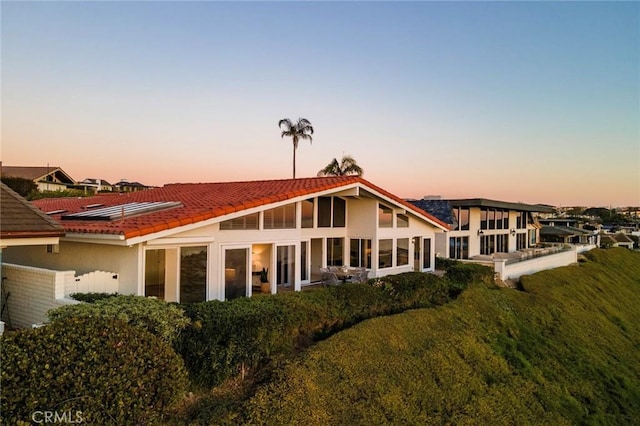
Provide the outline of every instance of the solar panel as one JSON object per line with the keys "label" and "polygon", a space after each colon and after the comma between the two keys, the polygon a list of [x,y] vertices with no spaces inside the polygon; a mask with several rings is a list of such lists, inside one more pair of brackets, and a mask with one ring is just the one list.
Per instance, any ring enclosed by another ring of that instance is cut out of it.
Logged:
{"label": "solar panel", "polygon": [[125,204],[113,206],[62,215],[60,219],[67,220],[111,220],[133,216],[182,206],[182,202],[133,202]]}

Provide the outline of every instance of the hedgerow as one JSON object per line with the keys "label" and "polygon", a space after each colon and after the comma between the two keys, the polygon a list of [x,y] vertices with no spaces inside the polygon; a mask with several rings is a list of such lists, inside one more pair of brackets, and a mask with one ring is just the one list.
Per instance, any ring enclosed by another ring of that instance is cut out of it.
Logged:
{"label": "hedgerow", "polygon": [[85,316],[75,317],[69,316],[37,329],[28,329],[7,333],[1,338],[0,349],[2,359],[0,408],[2,424],[30,423],[42,420],[42,416],[36,418],[37,413],[54,412],[61,416],[67,413],[67,419],[86,424],[116,425],[129,424],[154,424],[161,420],[174,403],[182,397],[187,385],[187,377],[182,360],[167,343],[148,332],[120,320]]}
{"label": "hedgerow", "polygon": [[[457,295],[462,287],[460,277],[456,282],[430,274],[418,273],[407,273],[373,280],[366,284],[352,283],[305,292],[279,294],[273,296],[235,299],[228,302],[213,301],[184,305],[183,310],[192,323],[185,329],[176,343],[176,350],[182,355],[193,382],[202,386],[214,386],[229,378],[264,365],[275,355],[284,355],[365,319],[400,312],[408,309],[441,305]],[[481,267],[489,272],[469,268],[469,276],[475,278],[492,273],[488,268]]]}

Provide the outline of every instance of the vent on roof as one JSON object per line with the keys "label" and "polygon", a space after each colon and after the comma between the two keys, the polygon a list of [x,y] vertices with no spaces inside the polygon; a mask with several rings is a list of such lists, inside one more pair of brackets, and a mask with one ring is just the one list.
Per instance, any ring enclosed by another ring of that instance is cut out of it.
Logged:
{"label": "vent on roof", "polygon": [[49,215],[53,215],[63,213],[67,211],[68,210],[62,209],[58,210],[57,210],[46,212],[45,214]]}
{"label": "vent on roof", "polygon": [[128,217],[135,215],[143,214],[182,206],[181,202],[134,202],[120,205],[113,206],[63,215],[60,218],[64,220],[111,220]]}

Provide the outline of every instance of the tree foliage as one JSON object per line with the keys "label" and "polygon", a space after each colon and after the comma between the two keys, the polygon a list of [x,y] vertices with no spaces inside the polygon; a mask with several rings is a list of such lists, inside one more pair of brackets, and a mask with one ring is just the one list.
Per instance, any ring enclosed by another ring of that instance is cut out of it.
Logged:
{"label": "tree foliage", "polygon": [[335,158],[325,167],[318,172],[317,176],[339,176],[354,175],[361,176],[364,174],[364,170],[358,165],[356,161],[352,156],[348,155],[344,155],[340,161],[340,162]]}
{"label": "tree foliage", "polygon": [[299,118],[297,122],[292,122],[289,118],[285,118],[279,121],[278,125],[282,130],[281,137],[283,138],[286,136],[292,138],[293,148],[293,177],[295,180],[296,174],[296,151],[300,140],[308,140],[312,143],[312,137],[314,130],[311,123],[306,118]]}

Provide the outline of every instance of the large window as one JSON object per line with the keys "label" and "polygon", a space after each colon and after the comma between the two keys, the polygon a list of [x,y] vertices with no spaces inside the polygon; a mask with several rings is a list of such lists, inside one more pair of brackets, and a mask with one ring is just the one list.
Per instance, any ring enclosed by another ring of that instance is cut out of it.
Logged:
{"label": "large window", "polygon": [[454,207],[453,210],[454,217],[456,221],[457,225],[454,230],[469,230],[469,208],[458,207]]}
{"label": "large window", "polygon": [[295,204],[286,205],[264,211],[263,225],[264,229],[296,229],[296,213]]}
{"label": "large window", "polygon": [[396,246],[396,265],[398,266],[409,265],[409,238],[403,238],[401,239],[397,239]]}
{"label": "large window", "polygon": [[480,244],[480,254],[485,255],[491,255],[495,250],[495,235],[484,235],[481,237]]}
{"label": "large window", "polygon": [[182,247],[180,250],[180,303],[191,303],[206,301],[207,260],[207,246],[199,246],[197,247]]}
{"label": "large window", "polygon": [[327,266],[344,266],[343,257],[343,238],[327,238]]}
{"label": "large window", "polygon": [[392,267],[392,263],[393,239],[383,239],[378,241],[378,268],[380,269]]}
{"label": "large window", "polygon": [[528,231],[529,237],[529,246],[531,247],[536,245],[537,243],[537,234],[535,229],[531,229]]}
{"label": "large window", "polygon": [[249,229],[254,230],[258,229],[259,221],[259,214],[255,213],[250,215],[242,216],[238,218],[228,220],[220,223],[220,230],[247,230]]}
{"label": "large window", "polygon": [[381,204],[380,203],[378,211],[378,219],[380,228],[388,228],[392,227],[393,217],[393,213],[392,209]]}
{"label": "large window", "polygon": [[468,259],[468,237],[450,237],[450,250],[449,257],[452,259]]}
{"label": "large window", "polygon": [[507,234],[503,234],[499,235],[496,235],[496,247],[495,251],[498,252],[502,252],[506,253],[509,251],[508,246],[508,239],[509,235]]}
{"label": "large window", "polygon": [[509,211],[507,210],[492,209],[482,208],[481,210],[480,225],[480,229],[486,230],[487,229],[508,229],[509,225]]}
{"label": "large window", "polygon": [[301,202],[302,217],[301,226],[303,228],[313,228],[314,224],[314,199],[306,200]]}
{"label": "large window", "polygon": [[355,267],[362,267],[371,268],[371,251],[372,239],[350,239],[350,266]]}
{"label": "large window", "polygon": [[517,237],[517,250],[521,250],[527,248],[527,234],[525,233],[518,233],[516,237]]}
{"label": "large window", "polygon": [[404,228],[409,227],[409,218],[407,215],[403,214],[397,214],[396,221],[397,219],[397,227],[400,228]]}
{"label": "large window", "polygon": [[529,223],[529,218],[530,214],[524,211],[520,211],[516,213],[517,220],[516,221],[516,227],[519,229],[526,229],[527,223],[528,221]]}
{"label": "large window", "polygon": [[318,197],[318,227],[345,227],[346,223],[346,202],[344,199],[337,197]]}

